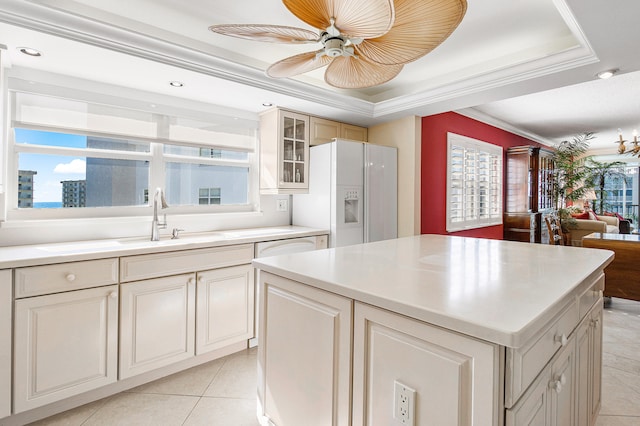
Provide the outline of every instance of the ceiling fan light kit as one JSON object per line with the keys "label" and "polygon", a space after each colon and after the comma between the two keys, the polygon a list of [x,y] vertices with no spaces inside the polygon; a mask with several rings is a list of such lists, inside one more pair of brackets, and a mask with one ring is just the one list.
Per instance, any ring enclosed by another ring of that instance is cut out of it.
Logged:
{"label": "ceiling fan light kit", "polygon": [[318,34],[301,28],[273,25],[249,24],[228,24],[214,25],[208,28],[218,34],[259,41],[288,43],[322,43],[322,49],[289,57],[273,64],[265,71],[270,77],[277,78],[291,77],[326,66],[325,81],[335,87],[349,89],[363,88],[383,84],[399,74],[404,64],[414,61],[427,54],[440,44],[457,28],[465,14],[467,5],[465,0],[282,0],[285,7],[302,21],[319,30]]}

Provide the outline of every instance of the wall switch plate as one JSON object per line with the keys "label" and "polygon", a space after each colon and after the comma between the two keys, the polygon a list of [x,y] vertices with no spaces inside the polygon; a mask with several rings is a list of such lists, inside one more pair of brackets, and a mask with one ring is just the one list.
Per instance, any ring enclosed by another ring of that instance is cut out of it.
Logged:
{"label": "wall switch plate", "polygon": [[415,426],[415,403],[416,391],[398,381],[394,381],[394,412],[393,417],[397,425],[408,426]]}
{"label": "wall switch plate", "polygon": [[277,208],[276,210],[280,212],[284,212],[288,211],[288,199],[277,199]]}

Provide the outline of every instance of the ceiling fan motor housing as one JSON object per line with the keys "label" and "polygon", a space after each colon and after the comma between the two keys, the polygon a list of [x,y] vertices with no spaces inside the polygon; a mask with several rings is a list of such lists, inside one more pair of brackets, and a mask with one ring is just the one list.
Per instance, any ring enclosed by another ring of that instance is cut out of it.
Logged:
{"label": "ceiling fan motor housing", "polygon": [[324,40],[325,51],[326,55],[332,57],[337,57],[343,55],[344,39],[340,37],[331,37]]}

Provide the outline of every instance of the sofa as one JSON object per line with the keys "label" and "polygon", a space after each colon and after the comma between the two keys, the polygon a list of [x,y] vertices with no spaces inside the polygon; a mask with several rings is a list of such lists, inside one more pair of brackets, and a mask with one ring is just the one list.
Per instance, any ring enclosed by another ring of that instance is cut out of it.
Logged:
{"label": "sofa", "polygon": [[594,232],[603,233],[609,233],[620,234],[620,221],[618,217],[614,216],[595,215],[590,212],[590,219],[585,219],[573,218],[565,222],[566,223],[565,227],[569,236],[569,244],[573,246],[582,246],[582,238],[587,235]]}

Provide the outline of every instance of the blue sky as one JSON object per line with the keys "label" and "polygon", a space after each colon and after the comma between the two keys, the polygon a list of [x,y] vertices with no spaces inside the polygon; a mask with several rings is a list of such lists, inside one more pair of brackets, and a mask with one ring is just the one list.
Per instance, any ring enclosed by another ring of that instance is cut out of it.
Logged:
{"label": "blue sky", "polygon": [[[62,186],[60,182],[64,180],[80,180],[85,179],[85,171],[86,157],[77,157],[20,153],[19,158],[19,170],[34,170],[38,173],[34,177],[34,202],[61,202]],[[21,129],[15,129],[15,137],[16,143],[33,144],[49,146],[71,147],[86,148],[86,137],[74,135]]]}

